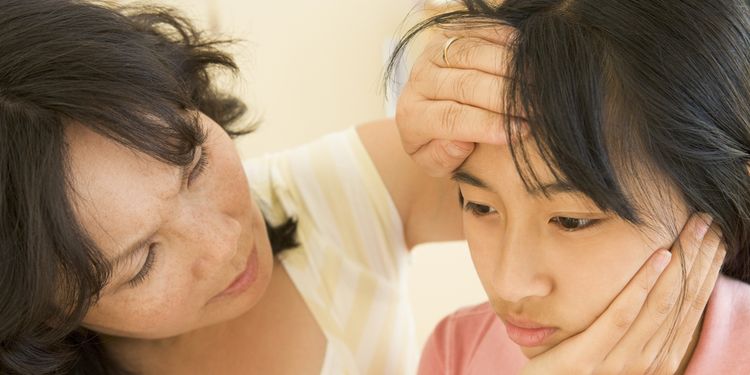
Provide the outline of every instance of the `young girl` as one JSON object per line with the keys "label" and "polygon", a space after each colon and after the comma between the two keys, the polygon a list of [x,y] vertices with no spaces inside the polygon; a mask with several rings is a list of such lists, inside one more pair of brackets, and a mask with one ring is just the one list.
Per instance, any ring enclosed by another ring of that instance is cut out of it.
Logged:
{"label": "young girl", "polygon": [[[742,350],[750,343],[750,180],[750,112],[746,99],[750,94],[750,11],[742,0],[701,1],[509,0],[500,3],[465,0],[466,9],[439,15],[415,28],[405,41],[423,29],[439,24],[455,36],[442,44],[440,59],[444,87],[463,87],[462,103],[506,116],[508,145],[479,145],[452,175],[459,187],[464,229],[479,276],[490,302],[458,311],[441,322],[424,348],[420,371],[425,374],[550,373],[603,374],[630,373],[749,374],[750,356]],[[645,304],[622,304],[629,283],[640,282],[646,290],[666,266],[652,294],[673,295],[672,303],[660,303],[644,296]],[[689,243],[700,244],[700,251],[684,251]],[[650,311],[661,318],[646,320],[639,318]],[[601,322],[613,319],[619,322],[603,330]],[[656,270],[642,266],[650,260],[660,264]],[[676,242],[678,229],[688,228]],[[697,273],[699,282],[684,278]],[[672,259],[666,251],[674,241]],[[652,332],[637,338],[632,332]],[[602,359],[592,366],[591,357]]]}

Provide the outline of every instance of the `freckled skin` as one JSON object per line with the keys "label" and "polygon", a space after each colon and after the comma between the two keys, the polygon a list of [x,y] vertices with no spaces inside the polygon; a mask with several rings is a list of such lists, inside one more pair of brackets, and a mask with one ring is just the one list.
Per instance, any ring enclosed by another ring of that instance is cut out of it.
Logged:
{"label": "freckled skin", "polygon": [[[152,228],[159,228],[152,240],[155,245],[155,260],[145,280],[133,288],[127,284],[141,269],[149,253],[145,249],[114,269],[112,281],[103,291],[101,299],[90,309],[83,326],[107,335],[144,339],[167,338],[237,317],[252,308],[265,292],[271,278],[273,264],[271,248],[259,208],[253,201],[239,157],[232,142],[220,126],[206,116],[201,116],[201,123],[207,130],[208,137],[205,146],[209,154],[208,167],[189,187],[181,185],[178,168],[165,164],[146,155],[126,148],[80,125],[73,124],[66,131],[66,140],[69,144],[73,183],[72,197],[80,221],[107,258],[112,258]],[[251,287],[234,298],[215,300],[211,299],[226,288],[245,267],[247,259],[253,249],[257,250],[259,263],[257,279]]]}

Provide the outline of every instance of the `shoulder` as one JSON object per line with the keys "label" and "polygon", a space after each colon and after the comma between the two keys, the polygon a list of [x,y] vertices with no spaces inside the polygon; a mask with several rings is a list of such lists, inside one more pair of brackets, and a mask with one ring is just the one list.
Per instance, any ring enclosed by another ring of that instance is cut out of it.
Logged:
{"label": "shoulder", "polygon": [[499,369],[503,369],[512,374],[512,369],[519,369],[525,360],[518,347],[508,339],[501,321],[496,316],[489,303],[484,303],[478,305],[462,308],[447,316],[437,325],[425,346],[420,363],[420,374],[450,373],[473,374],[480,374]]}
{"label": "shoulder", "polygon": [[331,202],[338,202],[351,199],[351,192],[356,188],[378,186],[377,173],[373,177],[374,167],[363,148],[355,130],[351,128],[341,131],[332,133],[308,143],[296,147],[250,159],[243,162],[244,169],[251,187],[260,200],[274,204],[282,204],[289,215],[300,215],[300,210],[315,212],[329,208]]}
{"label": "shoulder", "polygon": [[376,168],[364,147],[355,127],[332,133],[306,144],[246,162],[245,168],[250,184],[266,216],[274,224],[288,217],[298,219],[298,242],[313,255],[316,267],[331,263],[324,256],[336,257],[338,262],[345,259],[349,264],[361,266],[391,280],[400,280],[401,270],[406,265],[408,252],[404,240],[402,221]]}
{"label": "shoulder", "polygon": [[499,321],[488,303],[483,303],[478,305],[462,308],[443,318],[438,324],[434,330],[430,339],[441,345],[441,347],[455,347],[459,349],[463,348],[474,347],[487,333],[488,329],[494,325],[499,324]]}
{"label": "shoulder", "polygon": [[699,341],[686,373],[691,374],[713,373],[736,374],[745,374],[750,373],[750,357],[745,350],[750,343],[750,284],[724,276],[720,276],[709,301],[705,312]]}

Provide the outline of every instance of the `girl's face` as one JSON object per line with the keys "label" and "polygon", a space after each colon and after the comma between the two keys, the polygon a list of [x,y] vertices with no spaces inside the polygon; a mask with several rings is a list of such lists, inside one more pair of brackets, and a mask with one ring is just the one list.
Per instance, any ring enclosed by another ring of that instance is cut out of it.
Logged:
{"label": "girl's face", "polygon": [[251,198],[248,183],[233,143],[219,125],[202,114],[200,123],[207,132],[206,143],[196,153],[195,161],[183,172],[181,168],[168,165],[139,152],[131,150],[80,125],[71,125],[66,133],[70,156],[73,192],[72,197],[80,221],[105,257],[113,263],[111,282],[104,288],[99,299],[86,316],[83,326],[107,335],[146,339],[166,338],[236,317],[256,304],[268,286],[273,262],[271,249],[262,215]]}
{"label": "girl's face", "polygon": [[[564,340],[586,329],[608,306],[655,250],[669,247],[674,239],[675,228],[655,231],[637,227],[610,213],[602,212],[589,198],[565,185],[550,184],[548,198],[541,192],[527,190],[519,175],[507,146],[478,145],[475,151],[454,176],[464,200],[463,221],[473,260],[484,288],[496,313],[505,323],[509,337],[520,346],[524,354],[530,358],[542,353]],[[536,152],[529,147],[531,165],[543,184],[555,182]],[[664,202],[677,225],[681,228],[688,218],[681,203]]]}

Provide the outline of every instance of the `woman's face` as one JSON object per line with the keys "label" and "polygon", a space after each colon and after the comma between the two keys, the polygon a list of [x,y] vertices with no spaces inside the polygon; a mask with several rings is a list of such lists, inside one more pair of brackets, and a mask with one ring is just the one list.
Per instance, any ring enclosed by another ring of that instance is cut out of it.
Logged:
{"label": "woman's face", "polygon": [[[219,125],[203,114],[200,123],[207,132],[206,142],[186,171],[184,181],[181,168],[168,165],[144,154],[124,147],[80,125],[71,125],[66,133],[71,160],[73,193],[72,198],[80,221],[96,244],[114,265],[111,280],[85,318],[83,326],[107,335],[148,339],[165,338],[236,317],[256,304],[268,285],[273,262],[271,249],[262,215],[251,198],[248,183],[233,143]],[[201,153],[207,155],[203,164]]]}
{"label": "woman's face", "polygon": [[[655,231],[637,227],[610,213],[602,212],[590,199],[566,186],[550,185],[548,198],[540,192],[529,192],[519,176],[508,146],[480,145],[454,176],[464,200],[463,221],[473,260],[484,288],[496,313],[505,323],[509,337],[520,346],[524,354],[530,358],[542,353],[564,340],[586,329],[608,306],[655,250],[669,248],[677,231],[673,227]],[[530,148],[531,164],[543,184],[555,182],[536,152]],[[669,211],[680,228],[688,218],[683,206],[675,202]]]}

